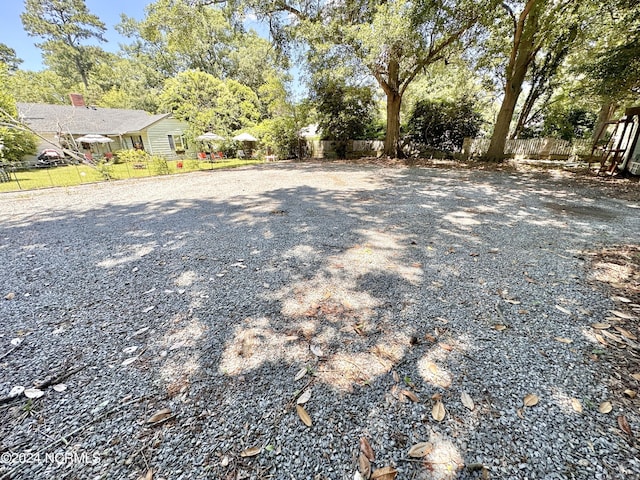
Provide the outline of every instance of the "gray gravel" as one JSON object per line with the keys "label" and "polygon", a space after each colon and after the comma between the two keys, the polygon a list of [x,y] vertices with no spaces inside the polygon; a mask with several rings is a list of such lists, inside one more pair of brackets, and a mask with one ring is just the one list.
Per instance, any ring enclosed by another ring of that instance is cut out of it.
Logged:
{"label": "gray gravel", "polygon": [[[481,464],[498,479],[640,479],[640,456],[634,442],[619,430],[616,417],[625,414],[633,431],[640,431],[638,401],[631,408],[612,396],[607,386],[611,372],[605,360],[596,363],[588,356],[600,348],[589,325],[604,319],[616,303],[590,282],[581,250],[637,240],[640,233],[639,200],[604,198],[599,188],[552,177],[495,172],[307,164],[272,164],[258,167],[2,195],[0,225],[0,356],[12,350],[12,338],[23,342],[0,361],[0,396],[79,366],[87,366],[64,381],[67,390],[44,389],[46,395],[29,403],[24,396],[0,406],[1,472],[14,478],[135,479],[153,469],[155,479],[234,478],[315,479],[353,479],[358,467],[359,439],[366,436],[376,454],[373,468],[396,466],[399,479],[482,478]],[[423,440],[435,445],[425,463],[407,460],[408,447]],[[305,407],[314,424],[307,428],[296,414],[295,399],[306,387],[313,390]],[[432,419],[433,396],[440,394],[447,413],[442,423]],[[144,423],[155,411],[169,407],[172,416],[158,424]],[[476,407],[470,412],[459,400],[463,391],[471,395]],[[611,414],[599,414],[597,405],[608,400],[614,405]],[[522,407],[527,393],[540,397],[537,406]],[[242,450],[262,446],[258,456],[241,457]],[[399,392],[404,389],[418,395],[415,404]],[[579,399],[584,412],[573,411],[571,399]],[[301,367],[309,372],[295,381]]]}

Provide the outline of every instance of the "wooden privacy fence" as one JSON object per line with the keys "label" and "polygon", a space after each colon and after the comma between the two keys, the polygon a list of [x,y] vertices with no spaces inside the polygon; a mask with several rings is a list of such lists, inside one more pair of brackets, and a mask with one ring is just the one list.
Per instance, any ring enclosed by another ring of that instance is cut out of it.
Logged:
{"label": "wooden privacy fence", "polygon": [[[505,155],[518,159],[546,159],[559,160],[591,155],[592,140],[575,140],[572,142],[554,138],[533,138],[531,139],[511,139],[507,140],[505,148]],[[490,142],[490,138],[480,138],[476,139],[466,138],[464,140],[462,151],[463,158],[468,158],[483,155],[488,149]]]}

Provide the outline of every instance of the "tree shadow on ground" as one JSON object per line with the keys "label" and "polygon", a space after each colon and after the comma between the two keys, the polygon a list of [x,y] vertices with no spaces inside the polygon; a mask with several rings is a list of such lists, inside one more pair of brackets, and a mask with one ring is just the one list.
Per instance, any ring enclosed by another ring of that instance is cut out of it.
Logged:
{"label": "tree shadow on ground", "polygon": [[[62,207],[2,222],[5,242],[0,250],[5,271],[20,291],[32,293],[2,307],[11,335],[31,332],[19,354],[8,357],[3,389],[81,363],[91,366],[76,375],[62,402],[48,392],[31,418],[5,416],[1,431],[5,448],[43,444],[42,438],[60,436],[59,425],[46,420],[63,416],[74,426],[125,399],[145,395],[144,401],[105,419],[75,438],[78,448],[102,453],[98,470],[119,478],[154,467],[166,478],[352,478],[358,464],[358,438],[367,437],[376,453],[375,467],[396,464],[404,478],[478,478],[482,474],[463,467],[480,463],[505,476],[524,470],[534,476],[554,471],[568,477],[588,472],[581,460],[596,461],[583,450],[589,431],[604,431],[610,424],[592,411],[580,416],[570,408],[572,397],[598,403],[607,393],[593,386],[597,370],[587,358],[596,344],[585,328],[596,312],[605,312],[610,303],[580,282],[581,261],[576,252],[586,244],[605,241],[612,220],[620,220],[619,237],[638,232],[638,223],[584,194],[520,176],[423,170],[369,171],[372,179],[352,185],[350,177],[356,169],[334,165],[328,174],[321,168],[304,170],[331,184],[322,188],[309,179],[292,188],[278,186],[204,198],[184,192],[168,199],[108,202],[96,208]],[[547,429],[575,432],[561,446],[539,442],[531,456],[530,433]],[[421,462],[406,461],[408,446],[429,439],[435,450]],[[305,407],[314,422],[310,429],[296,416],[295,399],[308,388],[313,392]],[[78,475],[87,465],[65,469],[34,464],[30,474]],[[176,416],[156,428],[143,423],[155,410],[168,406]],[[606,434],[612,445],[612,464],[628,462],[626,442]],[[522,396],[537,392],[545,408],[522,409]],[[432,419],[431,408],[440,396],[447,412],[442,423]],[[464,390],[476,401],[472,413],[459,400]],[[264,447],[256,457],[241,457],[241,452],[256,446]],[[573,338],[571,348],[556,338]]]}

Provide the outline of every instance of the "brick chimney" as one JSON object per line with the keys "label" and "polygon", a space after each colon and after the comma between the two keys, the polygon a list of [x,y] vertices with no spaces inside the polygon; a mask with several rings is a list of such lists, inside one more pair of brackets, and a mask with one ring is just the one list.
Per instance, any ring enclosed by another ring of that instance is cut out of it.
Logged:
{"label": "brick chimney", "polygon": [[77,107],[86,107],[86,105],[82,94],[74,93],[70,93],[69,96],[72,106]]}

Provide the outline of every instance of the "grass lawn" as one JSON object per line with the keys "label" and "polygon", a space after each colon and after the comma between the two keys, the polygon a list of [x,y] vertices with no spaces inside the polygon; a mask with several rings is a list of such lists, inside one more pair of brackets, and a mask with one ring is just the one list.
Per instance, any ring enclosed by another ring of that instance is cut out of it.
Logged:
{"label": "grass lawn", "polygon": [[0,192],[37,189],[55,187],[65,187],[108,180],[114,180],[199,171],[237,167],[263,162],[256,160],[246,160],[232,159],[214,162],[202,162],[191,159],[162,162],[148,162],[137,164],[127,163],[104,166],[94,168],[87,165],[75,165],[17,172],[10,173],[11,181],[6,183],[0,183]]}

